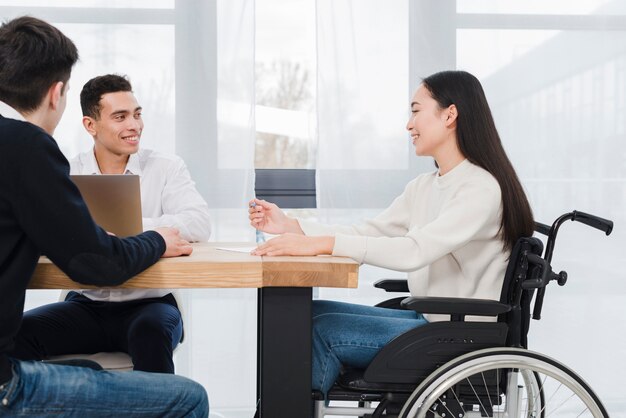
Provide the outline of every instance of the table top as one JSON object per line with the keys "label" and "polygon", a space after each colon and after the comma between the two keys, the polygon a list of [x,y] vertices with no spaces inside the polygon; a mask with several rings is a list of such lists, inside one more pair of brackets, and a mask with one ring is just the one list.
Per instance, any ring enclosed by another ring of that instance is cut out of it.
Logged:
{"label": "table top", "polygon": [[[230,248],[253,247],[254,243],[217,243],[193,243],[193,252],[190,256],[163,258],[155,264],[117,288],[250,288],[273,287],[329,287],[356,288],[358,283],[358,263],[351,259],[343,257],[325,256],[295,257],[291,256],[275,257],[267,257],[253,256],[247,253],[224,250],[219,248]],[[69,289],[94,288],[73,281],[46,257],[41,257],[29,285],[29,289]]]}

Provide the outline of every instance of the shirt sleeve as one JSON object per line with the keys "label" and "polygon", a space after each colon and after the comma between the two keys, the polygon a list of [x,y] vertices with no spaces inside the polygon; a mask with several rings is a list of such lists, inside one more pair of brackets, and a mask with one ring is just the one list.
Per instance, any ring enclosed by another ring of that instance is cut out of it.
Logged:
{"label": "shirt sleeve", "polygon": [[410,214],[409,202],[412,198],[411,187],[414,182],[410,182],[407,186],[402,194],[395,199],[390,206],[374,219],[366,220],[363,224],[357,225],[326,225],[319,223],[298,219],[301,228],[306,235],[328,235],[335,236],[339,234],[378,237],[385,236],[389,237],[404,236],[408,231],[410,220],[409,216]]}
{"label": "shirt sleeve", "polygon": [[26,138],[21,152],[19,165],[15,168],[16,179],[14,197],[12,207],[16,218],[21,228],[37,248],[75,281],[82,283],[102,286],[107,285],[118,285],[137,274],[156,262],[165,250],[165,243],[162,237],[153,231],[122,239],[109,235],[93,221],[79,192],[69,176],[69,164],[53,139],[42,131],[36,130],[36,134]]}
{"label": "shirt sleeve", "polygon": [[168,169],[167,177],[161,197],[163,215],[156,217],[143,218],[144,229],[148,230],[160,227],[174,227],[180,230],[181,237],[191,242],[207,241],[210,237],[211,227],[208,205],[197,190],[188,170],[182,159],[176,158]]}
{"label": "shirt sleeve", "polygon": [[464,246],[471,241],[481,239],[491,239],[497,234],[500,219],[501,197],[499,188],[488,184],[476,184],[464,186],[449,200],[444,204],[436,218],[426,224],[406,229],[410,208],[407,204],[406,193],[395,201],[381,216],[359,227],[341,228],[335,229],[335,244],[332,255],[349,257],[358,262],[399,271],[415,271],[428,265],[445,255],[451,253]]}

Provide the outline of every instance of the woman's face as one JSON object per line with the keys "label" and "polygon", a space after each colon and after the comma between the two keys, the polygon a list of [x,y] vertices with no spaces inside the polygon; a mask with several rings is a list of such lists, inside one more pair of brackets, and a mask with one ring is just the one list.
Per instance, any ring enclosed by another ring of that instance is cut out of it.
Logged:
{"label": "woman's face", "polygon": [[411,115],[406,127],[410,134],[415,148],[416,155],[421,156],[430,156],[437,159],[437,155],[447,141],[450,133],[448,119],[449,118],[448,109],[441,109],[438,104],[432,97],[427,88],[422,85],[418,89],[413,96],[411,104]]}

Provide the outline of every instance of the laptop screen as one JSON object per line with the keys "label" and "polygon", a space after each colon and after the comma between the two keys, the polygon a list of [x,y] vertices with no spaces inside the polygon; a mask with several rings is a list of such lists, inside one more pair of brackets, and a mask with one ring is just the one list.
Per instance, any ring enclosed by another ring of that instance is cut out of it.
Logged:
{"label": "laptop screen", "polygon": [[112,233],[119,237],[131,236],[143,232],[142,221],[140,185],[139,176],[135,175],[71,175],[70,178],[74,181],[87,205],[90,213],[95,222],[107,231]]}

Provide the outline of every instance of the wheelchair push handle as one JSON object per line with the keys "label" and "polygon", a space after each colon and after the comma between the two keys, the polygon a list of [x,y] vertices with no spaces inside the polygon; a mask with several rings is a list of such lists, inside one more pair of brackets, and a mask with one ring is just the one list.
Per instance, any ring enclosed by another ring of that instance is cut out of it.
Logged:
{"label": "wheelchair push handle", "polygon": [[571,212],[563,214],[553,222],[552,226],[548,227],[548,225],[537,223],[535,225],[535,230],[538,232],[548,236],[544,257],[549,262],[551,262],[555,243],[559,228],[565,222],[569,220],[580,222],[604,232],[607,236],[612,232],[613,226],[613,221],[609,220],[593,215],[575,210]]}
{"label": "wheelchair push handle", "polygon": [[610,235],[613,229],[613,221],[612,221],[593,215],[578,211],[573,211],[572,214],[573,214],[572,221],[580,222],[592,227],[600,230],[604,232],[607,236]]}
{"label": "wheelchair push handle", "polygon": [[551,226],[539,222],[535,222],[535,231],[541,233],[542,235],[549,236],[551,228]]}
{"label": "wheelchair push handle", "polygon": [[[613,221],[583,212],[575,210],[562,215],[554,221],[551,227],[547,225],[539,223],[535,223],[535,230],[538,232],[548,236],[545,252],[543,257],[549,265],[552,259],[557,233],[559,228],[565,221],[570,220],[580,222],[604,232],[608,236],[612,232],[613,226]],[[533,319],[537,320],[541,318],[541,313],[546,287],[545,286],[538,286],[533,313]],[[546,279],[545,284],[551,280],[556,280],[560,285],[564,285],[567,280],[567,273],[561,271],[559,274],[553,273],[550,268],[549,278]],[[534,284],[538,284],[539,279],[534,281]],[[529,283],[528,286],[533,287],[533,283]],[[542,276],[546,273],[544,269]]]}

